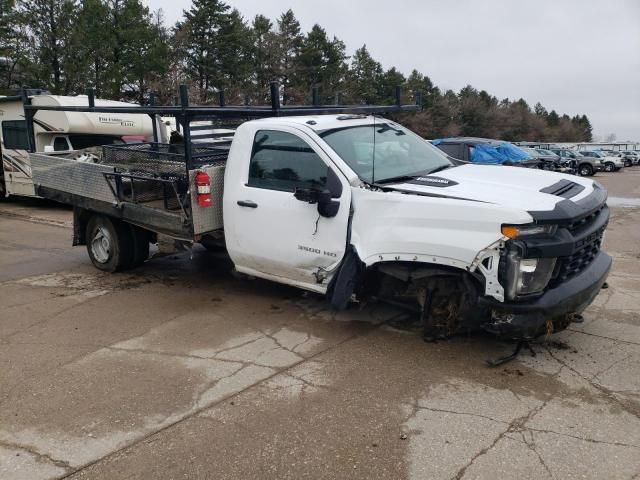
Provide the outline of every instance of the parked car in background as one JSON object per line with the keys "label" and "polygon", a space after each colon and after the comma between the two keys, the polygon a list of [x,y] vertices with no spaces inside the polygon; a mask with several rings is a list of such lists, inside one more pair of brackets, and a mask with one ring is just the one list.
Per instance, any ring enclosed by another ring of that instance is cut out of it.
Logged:
{"label": "parked car in background", "polygon": [[629,166],[634,165],[638,165],[640,162],[640,151],[623,151],[625,152],[620,152],[626,160],[630,162]]}
{"label": "parked car in background", "polygon": [[621,151],[606,151],[606,152],[608,156],[613,156],[622,159],[623,162],[625,167],[629,167],[633,165],[633,161],[635,156],[628,154],[631,152]]}
{"label": "parked car in background", "polygon": [[519,148],[528,153],[534,158],[538,159],[540,162],[539,168],[545,170],[567,173],[575,173],[571,163],[567,160],[562,158],[554,153],[548,150],[525,147],[520,146]]}
{"label": "parked car in background", "polygon": [[604,166],[598,158],[585,156],[576,151],[564,148],[552,148],[549,150],[565,159],[574,161],[577,174],[581,176],[593,176],[596,172],[604,170]]}
{"label": "parked car in background", "polygon": [[467,162],[479,164],[493,165],[522,166],[532,168],[538,168],[541,161],[525,151],[509,142],[492,139],[469,137],[453,137],[433,140],[430,142],[453,158]]}
{"label": "parked car in background", "polygon": [[624,158],[617,152],[593,151],[580,152],[586,157],[597,158],[603,166],[605,171],[609,172],[618,171],[622,168],[626,166]]}

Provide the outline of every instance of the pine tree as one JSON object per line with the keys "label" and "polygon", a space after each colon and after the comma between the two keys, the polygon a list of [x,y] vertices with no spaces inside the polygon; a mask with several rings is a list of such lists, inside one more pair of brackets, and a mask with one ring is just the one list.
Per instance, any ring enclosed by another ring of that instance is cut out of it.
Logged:
{"label": "pine tree", "polygon": [[252,24],[253,42],[253,55],[254,61],[255,77],[258,89],[266,91],[268,86],[274,75],[274,69],[273,67],[275,54],[273,49],[274,43],[273,23],[263,15],[257,15],[254,19]]}
{"label": "pine tree", "polygon": [[298,68],[299,55],[301,50],[304,38],[301,32],[301,25],[290,8],[287,12],[283,13],[277,21],[277,50],[275,62],[276,73],[280,81],[285,88],[285,104],[288,98],[295,97],[295,92],[291,92],[287,93],[287,87],[296,85],[296,75],[299,73]]}
{"label": "pine tree", "polygon": [[382,88],[383,70],[381,64],[372,58],[365,44],[354,53],[349,73],[348,88],[349,86],[349,96],[352,101],[373,104],[377,102],[382,95]]}
{"label": "pine tree", "polygon": [[217,48],[218,63],[220,71],[218,78],[217,89],[228,90],[231,96],[235,96],[248,87],[254,75],[253,43],[251,27],[247,25],[238,11],[234,9],[230,14],[223,17],[218,35],[219,41]]}
{"label": "pine tree", "polygon": [[548,115],[548,113],[544,106],[539,102],[538,101],[534,107],[534,111],[536,115],[546,118]]}
{"label": "pine tree", "polygon": [[111,56],[114,38],[112,26],[110,22],[110,12],[106,3],[102,0],[84,0],[73,28],[67,48],[73,53],[65,59],[64,66],[67,78],[66,91],[70,93],[80,93],[89,87],[95,88],[96,96],[102,96],[105,92],[110,79],[108,73],[112,60]]}
{"label": "pine tree", "polygon": [[201,100],[206,102],[219,87],[222,75],[219,62],[220,36],[220,30],[225,22],[230,7],[222,1],[216,0],[193,0],[191,8],[183,13],[183,20],[177,24],[174,30],[178,47],[178,51],[185,74],[193,80],[198,91]]}
{"label": "pine tree", "polygon": [[407,79],[406,87],[412,95],[419,91],[422,96],[422,107],[427,108],[433,105],[435,98],[440,95],[439,89],[434,86],[430,78],[424,75],[415,69],[414,69]]}
{"label": "pine tree", "polygon": [[25,69],[29,66],[28,58],[29,44],[23,16],[17,7],[14,0],[0,0],[0,93],[11,93],[12,89],[22,83],[23,78],[25,74]]}
{"label": "pine tree", "polygon": [[587,116],[583,114],[580,120],[581,127],[582,141],[587,142],[591,142],[593,139],[593,129],[590,121]]}
{"label": "pine tree", "polygon": [[551,110],[548,115],[547,118],[547,124],[551,127],[555,127],[559,125],[560,118],[556,111],[555,110]]}
{"label": "pine tree", "polygon": [[298,60],[299,67],[296,79],[298,88],[303,92],[314,86],[320,87],[325,103],[331,100],[342,84],[347,69],[344,43],[337,39],[329,40],[325,30],[316,24],[306,36],[302,43]]}
{"label": "pine tree", "polygon": [[75,0],[24,0],[20,6],[24,19],[28,26],[29,42],[31,46],[31,56],[33,60],[33,79],[37,82],[39,87],[46,88],[55,93],[65,93],[65,78],[64,65],[67,60],[74,52],[69,48],[72,32],[72,28],[76,21],[77,4]]}
{"label": "pine tree", "polygon": [[121,16],[127,20],[126,27],[119,36],[121,43],[118,71],[122,73],[122,80],[126,90],[125,95],[135,99],[138,103],[145,103],[150,84],[156,77],[164,75],[168,69],[169,53],[167,34],[163,26],[161,16],[156,16],[155,22],[147,7],[142,4],[140,0],[125,0]]}

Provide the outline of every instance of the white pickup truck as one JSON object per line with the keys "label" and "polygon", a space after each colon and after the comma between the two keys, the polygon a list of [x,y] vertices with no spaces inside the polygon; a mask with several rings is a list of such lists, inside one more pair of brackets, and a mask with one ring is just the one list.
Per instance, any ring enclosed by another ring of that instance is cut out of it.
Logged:
{"label": "white pickup truck", "polygon": [[[393,121],[347,109],[337,114],[286,116],[279,109],[271,116],[239,124],[231,143],[196,144],[191,132],[184,131],[184,145],[141,145],[106,147],[103,159],[95,164],[68,162],[61,156],[31,154],[38,195],[74,205],[75,244],[85,244],[95,267],[113,272],[145,262],[156,232],[208,246],[222,242],[239,272],[323,294],[336,309],[347,308],[350,302],[374,298],[400,303],[420,313],[428,336],[443,336],[480,329],[515,338],[526,339],[565,328],[591,303],[607,279],[612,259],[600,248],[609,217],[606,191],[593,180],[544,171],[514,167],[473,165],[455,161],[423,139]],[[183,106],[183,126],[185,113],[206,115],[204,110]],[[187,169],[182,178],[171,168],[186,161]],[[190,151],[177,162],[181,149]],[[319,111],[299,108],[299,114]],[[231,107],[220,107],[220,116]]]}

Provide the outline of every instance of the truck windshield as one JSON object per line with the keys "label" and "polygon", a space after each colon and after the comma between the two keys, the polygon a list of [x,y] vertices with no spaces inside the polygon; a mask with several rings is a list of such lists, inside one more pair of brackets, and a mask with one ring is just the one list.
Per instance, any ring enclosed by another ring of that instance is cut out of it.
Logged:
{"label": "truck windshield", "polygon": [[383,122],[380,123],[341,128],[324,131],[320,135],[331,148],[339,155],[362,180],[371,183],[381,182],[408,177],[423,175],[452,166],[445,154],[412,132],[396,124]]}

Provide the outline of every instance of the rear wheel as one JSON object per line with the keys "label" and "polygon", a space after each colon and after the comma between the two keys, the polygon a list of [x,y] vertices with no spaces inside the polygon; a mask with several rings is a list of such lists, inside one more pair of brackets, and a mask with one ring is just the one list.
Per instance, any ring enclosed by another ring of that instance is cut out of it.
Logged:
{"label": "rear wheel", "polygon": [[592,167],[588,164],[581,164],[578,170],[580,176],[592,176],[594,172]]}
{"label": "rear wheel", "polygon": [[89,220],[87,224],[86,235],[86,240],[87,250],[90,258],[95,267],[101,270],[109,272],[114,272],[128,268],[133,263],[134,255],[134,251],[132,235],[127,225],[116,219],[101,215],[94,215]]}

